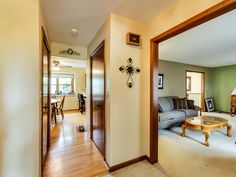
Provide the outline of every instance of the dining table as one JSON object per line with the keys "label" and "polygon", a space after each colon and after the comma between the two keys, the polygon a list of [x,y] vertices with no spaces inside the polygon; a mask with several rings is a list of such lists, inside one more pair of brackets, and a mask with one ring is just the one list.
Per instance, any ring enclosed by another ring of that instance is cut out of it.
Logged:
{"label": "dining table", "polygon": [[52,121],[54,119],[55,124],[57,124],[57,118],[56,120],[57,111],[58,103],[62,102],[61,101],[60,99],[56,98],[52,98],[51,101],[51,106],[52,110],[51,119]]}

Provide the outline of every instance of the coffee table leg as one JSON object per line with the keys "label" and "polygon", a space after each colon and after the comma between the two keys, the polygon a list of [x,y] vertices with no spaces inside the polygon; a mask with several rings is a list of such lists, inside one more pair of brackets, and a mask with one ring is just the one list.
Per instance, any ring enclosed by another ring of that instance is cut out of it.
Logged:
{"label": "coffee table leg", "polygon": [[186,127],[185,124],[182,124],[181,128],[182,126],[182,137],[185,137],[186,136],[186,132],[185,131]]}
{"label": "coffee table leg", "polygon": [[205,144],[206,146],[210,146],[209,142],[208,141],[208,140],[210,136],[210,131],[203,131],[203,133],[205,136]]}
{"label": "coffee table leg", "polygon": [[229,124],[227,124],[227,136],[232,137],[232,126]]}

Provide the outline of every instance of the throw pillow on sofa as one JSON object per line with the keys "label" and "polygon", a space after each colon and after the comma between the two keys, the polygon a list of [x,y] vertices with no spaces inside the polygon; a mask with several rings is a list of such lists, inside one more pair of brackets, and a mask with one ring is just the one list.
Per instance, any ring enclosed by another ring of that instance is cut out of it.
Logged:
{"label": "throw pillow on sofa", "polygon": [[195,109],[194,100],[187,100],[187,105],[188,109]]}
{"label": "throw pillow on sofa", "polygon": [[173,101],[174,105],[174,109],[188,109],[187,102],[187,98],[174,98]]}

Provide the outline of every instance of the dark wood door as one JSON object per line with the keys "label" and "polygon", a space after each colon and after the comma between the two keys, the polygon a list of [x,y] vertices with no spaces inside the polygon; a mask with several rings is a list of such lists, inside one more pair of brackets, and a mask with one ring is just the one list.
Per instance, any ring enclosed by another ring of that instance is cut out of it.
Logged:
{"label": "dark wood door", "polygon": [[91,80],[91,96],[92,94],[91,109],[92,116],[91,125],[91,137],[98,149],[105,158],[105,95],[104,97],[105,89],[105,75],[104,68],[105,70],[104,59],[104,43],[102,43],[92,56],[91,59],[91,69],[92,73]]}
{"label": "dark wood door", "polygon": [[41,95],[42,105],[41,111],[42,115],[41,125],[42,135],[42,169],[43,169],[50,144],[50,52],[47,43],[46,37],[44,33],[43,37],[42,52],[42,89],[41,87],[42,93]]}

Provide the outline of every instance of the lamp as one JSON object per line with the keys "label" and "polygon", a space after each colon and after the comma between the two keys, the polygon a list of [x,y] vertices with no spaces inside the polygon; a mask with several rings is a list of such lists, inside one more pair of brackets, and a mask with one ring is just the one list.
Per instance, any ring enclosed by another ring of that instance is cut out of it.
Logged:
{"label": "lamp", "polygon": [[232,95],[236,95],[236,87],[235,87],[231,94]]}

